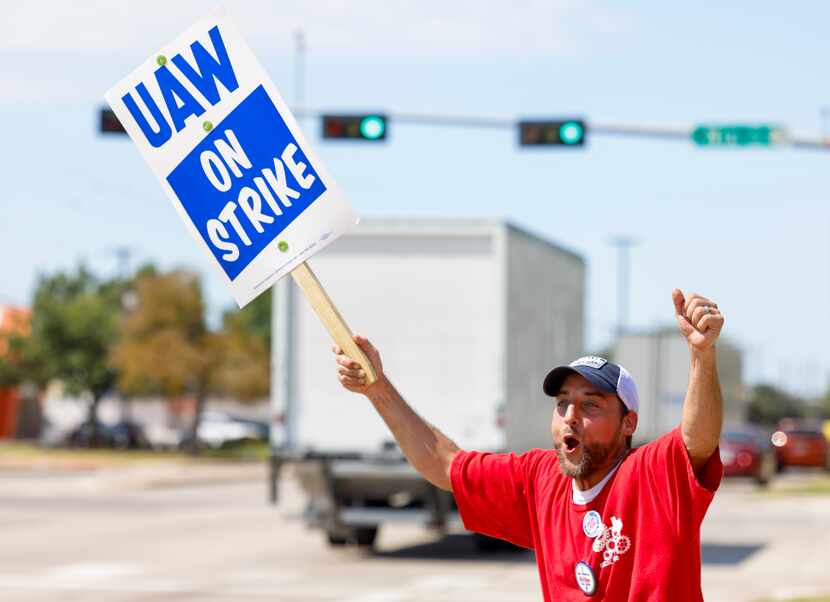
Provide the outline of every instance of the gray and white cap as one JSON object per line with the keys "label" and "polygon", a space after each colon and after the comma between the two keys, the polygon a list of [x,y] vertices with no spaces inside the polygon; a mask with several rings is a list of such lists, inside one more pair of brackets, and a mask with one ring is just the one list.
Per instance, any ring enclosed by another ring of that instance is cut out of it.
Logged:
{"label": "gray and white cap", "polygon": [[600,390],[616,394],[630,411],[639,412],[639,398],[635,381],[629,372],[621,366],[598,356],[584,356],[572,362],[566,366],[560,366],[553,369],[546,376],[543,383],[543,391],[548,395],[554,397],[558,394],[562,384],[569,374],[578,373]]}

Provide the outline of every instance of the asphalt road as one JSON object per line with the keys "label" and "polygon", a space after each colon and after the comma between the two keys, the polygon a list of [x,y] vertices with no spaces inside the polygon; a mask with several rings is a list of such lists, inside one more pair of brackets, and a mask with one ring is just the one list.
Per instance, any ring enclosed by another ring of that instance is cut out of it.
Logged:
{"label": "asphalt road", "polygon": [[[158,478],[150,471],[140,475],[119,471],[61,474],[15,470],[0,472],[0,601],[22,601],[240,601],[262,599],[285,601],[408,602],[418,600],[453,601],[529,601],[542,599],[532,553],[476,554],[470,536],[458,534],[441,538],[416,528],[392,527],[382,530],[376,551],[332,550],[326,546],[320,533],[307,531],[299,519],[303,498],[291,481],[285,482],[279,507],[268,506],[262,467],[249,467],[230,478],[197,478],[188,469],[188,478]],[[830,591],[830,497],[759,496],[750,485],[725,483],[703,525],[704,593],[708,601],[774,599]],[[787,479],[810,478],[797,474]]]}

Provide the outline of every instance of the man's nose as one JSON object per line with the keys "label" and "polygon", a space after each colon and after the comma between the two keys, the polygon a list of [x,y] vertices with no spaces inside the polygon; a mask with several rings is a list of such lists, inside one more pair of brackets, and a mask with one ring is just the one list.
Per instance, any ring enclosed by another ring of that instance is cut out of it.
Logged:
{"label": "man's nose", "polygon": [[574,425],[578,423],[578,419],[577,404],[572,403],[568,405],[564,417],[565,422],[570,425]]}

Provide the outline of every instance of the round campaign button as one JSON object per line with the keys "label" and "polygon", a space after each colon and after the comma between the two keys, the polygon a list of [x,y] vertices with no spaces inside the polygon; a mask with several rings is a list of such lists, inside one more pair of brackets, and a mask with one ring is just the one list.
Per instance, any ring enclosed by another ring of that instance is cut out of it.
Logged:
{"label": "round campaign button", "polygon": [[596,591],[596,578],[592,569],[585,561],[579,561],[575,567],[575,575],[577,584],[583,593],[591,597]]}
{"label": "round campaign button", "polygon": [[600,514],[596,511],[593,510],[586,513],[583,520],[583,529],[585,534],[590,538],[596,538],[602,531],[603,526]]}

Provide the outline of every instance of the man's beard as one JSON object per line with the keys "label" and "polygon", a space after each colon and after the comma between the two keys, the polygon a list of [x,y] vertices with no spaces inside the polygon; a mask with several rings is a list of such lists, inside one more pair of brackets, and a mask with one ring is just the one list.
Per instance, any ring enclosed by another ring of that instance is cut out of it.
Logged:
{"label": "man's beard", "polygon": [[621,428],[618,429],[613,438],[611,443],[604,445],[599,443],[587,444],[581,441],[580,446],[582,447],[579,463],[573,464],[567,460],[563,451],[563,444],[561,441],[556,447],[557,456],[562,473],[569,477],[580,479],[586,478],[595,472],[605,464],[611,456],[617,452],[619,445],[618,441]]}

